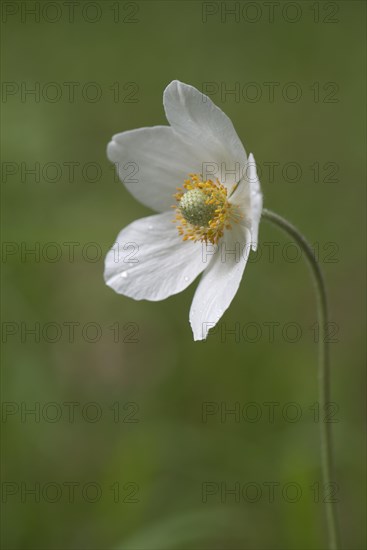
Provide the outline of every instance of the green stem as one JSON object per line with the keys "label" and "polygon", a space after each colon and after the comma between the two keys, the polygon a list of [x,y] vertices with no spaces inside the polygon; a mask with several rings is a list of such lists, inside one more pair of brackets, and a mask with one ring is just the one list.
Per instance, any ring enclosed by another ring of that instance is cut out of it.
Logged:
{"label": "green stem", "polygon": [[[263,212],[263,217],[279,227],[291,236],[305,254],[306,258],[311,269],[316,288],[317,298],[318,319],[320,328],[319,349],[319,368],[318,377],[320,410],[325,410],[330,400],[330,366],[328,340],[327,332],[328,314],[327,294],[324,279],[320,266],[314,256],[314,253],[310,245],[299,231],[290,223],[274,212],[264,209]],[[320,420],[321,452],[322,471],[323,481],[325,486],[333,482],[333,459],[332,444],[331,423]],[[329,550],[337,550],[340,548],[338,529],[336,504],[329,501],[326,504],[326,513],[328,530]]]}

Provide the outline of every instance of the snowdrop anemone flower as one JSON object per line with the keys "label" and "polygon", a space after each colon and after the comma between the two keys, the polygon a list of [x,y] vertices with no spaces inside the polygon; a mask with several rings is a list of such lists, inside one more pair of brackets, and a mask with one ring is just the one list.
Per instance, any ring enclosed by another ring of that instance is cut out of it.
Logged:
{"label": "snowdrop anemone flower", "polygon": [[[159,213],[133,222],[120,232],[114,246],[107,255],[105,263],[105,283],[119,293],[137,300],[144,299],[154,301],[162,300],[187,288],[203,272],[192,302],[190,313],[190,321],[195,341],[205,339],[210,328],[215,325],[229,306],[239,287],[251,248],[256,251],[259,225],[262,208],[262,196],[253,155],[248,157],[230,119],[206,96],[193,87],[174,80],[165,89],[163,97],[164,110],[170,126],[158,126],[137,129],[114,135],[107,149],[108,158],[115,163],[121,180],[136,199]],[[138,251],[130,263],[116,252],[116,244],[120,250],[133,243]],[[138,169],[138,180],[130,181],[126,173],[127,163],[133,163]]]}
{"label": "snowdrop anemone flower", "polygon": [[[313,248],[299,230],[279,214],[262,208],[262,196],[253,155],[247,158],[245,150],[229,118],[208,98],[193,87],[174,80],[165,88],[163,100],[166,116],[170,125],[127,131],[114,136],[108,146],[108,158],[116,164],[120,178],[134,197],[159,213],[133,222],[121,231],[114,246],[107,255],[105,265],[105,282],[117,292],[135,299],[162,300],[185,289],[199,274],[203,274],[195,293],[190,312],[190,321],[195,340],[205,339],[209,329],[215,325],[229,306],[239,287],[251,248],[256,251],[259,224],[261,216],[292,238],[300,248],[309,265],[317,297],[318,324],[320,328],[318,373],[320,409],[325,409],[330,401],[330,360],[328,332],[328,304],[326,286],[321,268],[315,257]],[[325,486],[334,482],[331,423],[320,422],[322,478]],[[336,501],[329,500],[325,503],[329,550],[340,548]],[[126,179],[126,171],[134,165],[138,168],[138,180]],[[137,254],[128,255],[129,260],[118,252],[132,247]]]}

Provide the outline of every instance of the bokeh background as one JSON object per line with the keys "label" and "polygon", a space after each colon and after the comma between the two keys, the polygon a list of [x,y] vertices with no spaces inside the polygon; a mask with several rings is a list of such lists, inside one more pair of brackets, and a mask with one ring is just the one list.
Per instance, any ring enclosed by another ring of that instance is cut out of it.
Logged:
{"label": "bokeh background", "polygon": [[[363,303],[365,97],[364,56],[364,1],[277,3],[273,17],[267,2],[125,1],[76,2],[73,15],[63,2],[2,2],[3,319],[3,547],[9,549],[248,549],[325,549],[324,498],[337,497],[344,548],[357,549],[364,547],[364,324]],[[266,206],[296,223],[318,249],[330,295],[332,329],[332,408],[327,413],[334,426],[337,486],[322,488],[319,447],[319,424],[326,412],[317,410],[317,323],[312,285],[304,261],[290,261],[289,239],[263,221],[260,231],[262,253],[251,258],[238,294],[217,331],[204,343],[194,343],[187,318],[195,285],[162,303],[136,302],[116,294],[103,283],[103,257],[123,225],[152,212],[136,202],[116,179],[104,151],[114,132],[165,123],[161,95],[166,85],[175,78],[201,89],[211,82],[212,98],[231,118],[248,152],[253,151],[259,165]],[[225,331],[238,327],[239,337]],[[275,246],[274,258],[269,257],[270,246]],[[273,322],[274,338],[268,336]],[[268,95],[273,82],[274,98]],[[235,88],[238,95],[224,93]]]}

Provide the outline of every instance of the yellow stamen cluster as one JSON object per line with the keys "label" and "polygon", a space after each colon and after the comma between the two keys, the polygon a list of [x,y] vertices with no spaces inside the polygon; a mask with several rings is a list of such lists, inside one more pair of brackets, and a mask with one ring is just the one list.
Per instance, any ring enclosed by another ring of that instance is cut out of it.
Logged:
{"label": "yellow stamen cluster", "polygon": [[174,196],[178,204],[173,207],[176,208],[176,216],[174,222],[177,223],[177,227],[179,234],[183,236],[183,240],[201,241],[208,243],[216,244],[223,235],[225,229],[231,229],[231,221],[237,222],[241,217],[237,209],[228,201],[227,190],[218,180],[214,181],[210,180],[202,181],[202,178],[196,174],[190,174],[190,179],[184,181],[183,188],[178,188],[178,192]]}

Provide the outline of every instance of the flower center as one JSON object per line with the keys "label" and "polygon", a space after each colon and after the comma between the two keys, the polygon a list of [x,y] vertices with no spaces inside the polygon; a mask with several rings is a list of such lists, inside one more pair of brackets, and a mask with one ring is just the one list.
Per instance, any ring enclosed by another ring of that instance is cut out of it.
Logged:
{"label": "flower center", "polygon": [[208,197],[203,190],[197,188],[186,192],[179,201],[179,205],[178,207],[183,217],[190,223],[197,226],[208,226],[208,225],[215,213],[216,208],[214,204],[210,204]]}
{"label": "flower center", "polygon": [[216,244],[223,235],[225,229],[231,229],[231,221],[237,222],[242,217],[237,208],[228,201],[227,190],[218,180],[214,182],[210,180],[203,181],[197,174],[191,174],[189,179],[184,182],[183,189],[179,188],[175,196],[177,203],[173,208],[176,208],[176,216],[175,220],[179,234],[183,236],[183,240],[201,241]]}

